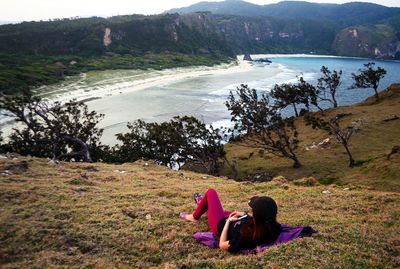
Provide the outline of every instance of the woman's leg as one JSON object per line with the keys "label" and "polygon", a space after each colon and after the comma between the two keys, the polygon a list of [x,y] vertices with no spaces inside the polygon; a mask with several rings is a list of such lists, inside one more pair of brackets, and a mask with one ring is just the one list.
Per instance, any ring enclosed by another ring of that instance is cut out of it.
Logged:
{"label": "woman's leg", "polygon": [[205,212],[208,217],[208,223],[213,233],[218,236],[218,225],[220,221],[224,218],[228,217],[231,212],[224,210],[218,196],[217,192],[213,189],[209,189],[205,194],[203,198],[198,205],[193,215],[193,219],[198,220]]}

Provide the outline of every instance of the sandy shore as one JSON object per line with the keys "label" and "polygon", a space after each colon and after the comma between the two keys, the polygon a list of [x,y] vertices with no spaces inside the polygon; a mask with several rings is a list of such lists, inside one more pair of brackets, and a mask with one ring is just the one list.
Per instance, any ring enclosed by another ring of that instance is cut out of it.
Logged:
{"label": "sandy shore", "polygon": [[[126,80],[122,82],[112,83],[104,87],[99,88],[93,87],[93,89],[83,91],[78,90],[60,93],[55,92],[47,98],[53,101],[58,101],[65,102],[72,99],[75,99],[79,101],[88,101],[118,94],[133,92],[157,86],[161,86],[182,80],[204,76],[213,75],[219,75],[230,74],[249,71],[253,68],[249,62],[238,59],[236,62],[209,67],[205,66],[178,68],[168,69],[160,71],[150,70],[145,72],[139,76],[135,76],[119,77],[119,80]],[[87,79],[84,75],[80,81]]]}

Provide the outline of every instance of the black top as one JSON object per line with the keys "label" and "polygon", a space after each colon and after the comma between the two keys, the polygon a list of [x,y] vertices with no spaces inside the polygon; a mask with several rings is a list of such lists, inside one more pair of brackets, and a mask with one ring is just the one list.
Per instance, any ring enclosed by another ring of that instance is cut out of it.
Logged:
{"label": "black top", "polygon": [[[240,231],[244,224],[248,222],[251,218],[252,217],[248,216],[238,221],[233,221],[229,224],[228,233],[229,246],[228,251],[232,253],[235,253],[245,249],[253,249],[258,245],[254,242],[249,242],[249,241],[242,238]],[[220,221],[218,225],[218,231],[220,236],[225,225],[226,221],[227,218],[225,218]]]}

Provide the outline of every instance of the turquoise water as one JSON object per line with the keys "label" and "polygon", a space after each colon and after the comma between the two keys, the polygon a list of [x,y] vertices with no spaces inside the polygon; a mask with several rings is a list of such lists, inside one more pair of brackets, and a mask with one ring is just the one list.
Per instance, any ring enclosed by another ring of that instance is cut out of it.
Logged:
{"label": "turquoise water", "polygon": [[[112,144],[116,142],[114,134],[126,131],[126,123],[138,119],[142,119],[146,121],[163,121],[168,120],[177,115],[193,115],[208,124],[212,124],[217,127],[230,125],[230,116],[224,104],[230,92],[236,89],[241,84],[246,84],[262,92],[267,92],[277,83],[288,83],[297,81],[296,76],[302,76],[311,83],[316,84],[322,65],[326,66],[331,70],[343,70],[343,83],[337,94],[338,105],[348,105],[356,103],[365,99],[374,93],[372,89],[366,89],[348,90],[352,83],[351,74],[357,71],[370,61],[366,59],[314,57],[270,57],[273,62],[271,65],[257,64],[253,65],[251,69],[240,72],[221,74],[210,74],[186,78],[169,83],[154,86],[138,91],[129,92],[88,102],[89,107],[107,115],[101,124],[105,129],[103,142]],[[381,82],[380,89],[384,89],[393,83],[400,82],[400,62],[390,61],[374,61],[380,66],[387,70],[387,75]],[[285,114],[290,115],[293,111],[286,109]]]}
{"label": "turquoise water", "polygon": [[339,105],[350,105],[361,101],[372,95],[375,92],[371,89],[355,89],[351,90],[347,89],[353,84],[351,73],[358,73],[358,69],[362,68],[364,63],[365,64],[372,61],[376,63],[376,65],[386,69],[387,74],[380,84],[380,90],[385,89],[393,83],[400,83],[400,61],[381,61],[365,59],[347,58],[315,58],[301,57],[297,58],[287,57],[272,58],[275,63],[279,63],[284,65],[291,69],[293,69],[307,73],[314,73],[313,78],[308,80],[314,84],[316,84],[320,73],[321,66],[326,66],[331,70],[342,70],[343,72],[342,78],[343,82],[337,94]]}

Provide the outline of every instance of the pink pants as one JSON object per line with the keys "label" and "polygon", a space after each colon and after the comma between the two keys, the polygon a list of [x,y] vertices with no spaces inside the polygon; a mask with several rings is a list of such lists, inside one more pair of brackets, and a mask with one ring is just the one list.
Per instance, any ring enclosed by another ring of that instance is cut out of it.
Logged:
{"label": "pink pants", "polygon": [[208,223],[212,232],[217,236],[219,236],[218,229],[218,225],[221,220],[228,217],[232,213],[229,211],[224,211],[218,196],[217,192],[213,189],[209,189],[201,200],[193,214],[194,219],[198,220],[205,212],[208,218]]}

